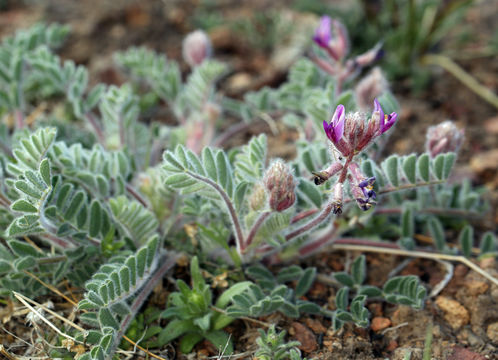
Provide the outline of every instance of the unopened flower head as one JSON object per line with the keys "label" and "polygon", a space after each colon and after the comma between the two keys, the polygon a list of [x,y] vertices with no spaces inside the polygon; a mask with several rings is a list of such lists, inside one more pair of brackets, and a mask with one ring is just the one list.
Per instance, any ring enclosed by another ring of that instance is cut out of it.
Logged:
{"label": "unopened flower head", "polygon": [[192,67],[198,66],[207,58],[211,55],[212,48],[210,40],[205,32],[200,30],[197,30],[187,35],[183,42],[183,56],[185,61]]}
{"label": "unopened flower head", "polygon": [[249,197],[249,205],[252,210],[260,210],[264,208],[266,199],[266,195],[264,186],[260,183],[257,183],[254,187]]}
{"label": "unopened flower head", "polygon": [[372,48],[366,52],[362,54],[357,56],[353,61],[356,68],[359,67],[363,67],[367,66],[380,59],[384,56],[384,52],[382,48],[382,43],[378,43]]}
{"label": "unopened flower head", "polygon": [[430,127],[427,132],[426,139],[426,151],[433,157],[434,157],[441,153],[458,151],[464,139],[464,131],[457,128],[452,121],[447,120],[435,126]]}
{"label": "unopened flower head", "polygon": [[327,48],[331,39],[331,25],[332,21],[330,17],[328,16],[323,16],[320,20],[319,26],[316,28],[315,33],[313,39],[317,45],[323,48]]}
{"label": "unopened flower head", "polygon": [[371,105],[377,97],[381,96],[384,93],[389,89],[388,82],[384,75],[379,67],[376,67],[356,85],[355,91],[357,102],[360,108],[364,111],[371,109]]}
{"label": "unopened flower head", "polygon": [[267,171],[264,178],[264,184],[269,196],[269,205],[272,210],[280,212],[286,210],[294,204],[296,200],[295,190],[296,184],[293,174],[289,167],[281,160],[275,160]]}
{"label": "unopened flower head", "polygon": [[336,61],[344,58],[349,51],[349,40],[346,27],[339,21],[335,19],[332,19],[328,16],[323,16],[320,20],[319,26],[316,29],[313,39],[316,44],[327,51]]}
{"label": "unopened flower head", "polygon": [[375,98],[374,105],[374,111],[370,119],[360,112],[349,113],[345,114],[345,110],[343,105],[339,105],[336,109],[330,123],[325,120],[323,124],[326,135],[336,148],[342,155],[347,157],[351,155],[355,155],[360,152],[374,140],[378,136],[382,134],[391,128],[397,120],[397,114],[394,112],[389,115],[385,115],[378,101]]}

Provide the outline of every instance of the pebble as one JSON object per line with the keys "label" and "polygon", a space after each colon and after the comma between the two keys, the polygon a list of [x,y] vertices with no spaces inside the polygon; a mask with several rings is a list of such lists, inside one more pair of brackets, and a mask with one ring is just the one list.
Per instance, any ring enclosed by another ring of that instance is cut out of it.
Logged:
{"label": "pebble", "polygon": [[468,290],[469,294],[475,296],[483,294],[487,291],[489,287],[488,283],[487,283],[483,281],[474,280],[470,281],[466,281],[464,285]]}
{"label": "pebble", "polygon": [[381,317],[374,317],[372,320],[371,325],[371,329],[375,332],[380,331],[387,328],[392,324],[390,319],[389,318]]}
{"label": "pebble", "polygon": [[298,341],[302,344],[298,348],[303,351],[308,353],[317,350],[318,346],[315,336],[309,328],[302,324],[298,322],[293,322],[291,326],[292,332],[297,341]]}
{"label": "pebble", "polygon": [[466,308],[456,301],[443,296],[439,296],[436,300],[437,305],[444,313],[444,318],[454,330],[456,330],[469,323],[470,319],[469,313]]}
{"label": "pebble", "polygon": [[316,334],[325,333],[327,332],[327,328],[318,320],[317,319],[307,318],[305,321],[306,325]]}
{"label": "pebble", "polygon": [[498,344],[498,322],[495,322],[488,325],[486,335],[487,333],[488,338],[494,343]]}

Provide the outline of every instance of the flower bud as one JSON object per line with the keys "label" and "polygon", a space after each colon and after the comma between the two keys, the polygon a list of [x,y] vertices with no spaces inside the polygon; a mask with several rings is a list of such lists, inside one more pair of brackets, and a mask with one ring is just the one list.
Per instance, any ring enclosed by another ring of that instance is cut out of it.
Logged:
{"label": "flower bud", "polygon": [[439,154],[449,152],[458,151],[458,150],[462,143],[464,138],[464,131],[457,128],[452,121],[447,120],[435,126],[429,128],[426,135],[426,150],[433,158]]}
{"label": "flower bud", "polygon": [[265,189],[263,185],[259,183],[257,183],[254,187],[249,197],[249,205],[251,209],[256,211],[261,210],[262,210],[265,205],[266,197]]}
{"label": "flower bud", "polygon": [[210,40],[205,32],[200,30],[197,30],[187,35],[183,42],[183,57],[186,62],[192,67],[198,66],[207,58],[211,55],[212,48]]}
{"label": "flower bud", "polygon": [[356,85],[355,91],[357,102],[361,110],[366,111],[371,110],[371,105],[375,99],[379,97],[388,90],[388,82],[379,67],[376,67]]}
{"label": "flower bud", "polygon": [[296,183],[293,175],[289,167],[281,160],[276,160],[267,171],[264,178],[264,183],[269,195],[269,205],[272,210],[280,212],[289,208],[295,203],[296,198],[295,191]]}

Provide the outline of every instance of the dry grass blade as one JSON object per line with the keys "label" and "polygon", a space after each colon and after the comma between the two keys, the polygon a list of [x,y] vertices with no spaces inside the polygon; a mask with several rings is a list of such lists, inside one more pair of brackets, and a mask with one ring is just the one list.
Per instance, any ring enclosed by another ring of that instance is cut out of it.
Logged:
{"label": "dry grass blade", "polygon": [[[13,292],[14,296],[29,309],[33,312],[44,322],[51,328],[60,335],[75,342],[82,343],[82,342],[77,340],[69,335],[66,334],[61,331],[53,324],[47,319],[37,310],[29,304],[27,300],[31,302],[36,303],[38,307],[39,306],[45,311],[49,312],[50,310],[44,306],[43,306],[24,296],[23,295],[16,292]],[[57,314],[58,318],[63,318],[58,315]],[[84,331],[86,331],[84,329],[80,328]]]}
{"label": "dry grass blade", "polygon": [[412,251],[390,248],[382,248],[373,246],[361,245],[333,244],[333,249],[339,250],[354,251],[372,252],[404,256],[438,260],[444,260],[458,262],[462,263],[467,266],[493,283],[493,284],[498,285],[498,279],[497,279],[463,256],[458,256],[445,254],[441,254],[418,251]]}

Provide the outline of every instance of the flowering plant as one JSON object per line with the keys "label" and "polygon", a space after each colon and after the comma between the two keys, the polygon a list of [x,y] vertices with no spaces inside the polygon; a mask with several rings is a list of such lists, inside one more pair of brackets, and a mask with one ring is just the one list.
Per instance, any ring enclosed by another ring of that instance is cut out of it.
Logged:
{"label": "flowering plant", "polygon": [[[394,243],[359,241],[371,249],[413,249],[415,228],[427,228],[434,238],[437,251],[451,255],[459,251],[446,244],[441,219],[448,213],[461,217],[483,210],[483,202],[468,184],[445,185],[455,161],[462,134],[447,122],[429,130],[426,154],[391,155],[379,163],[380,140],[391,132],[398,119],[396,101],[386,86],[362,86],[360,92],[345,88],[345,80],[375,60],[380,50],[377,46],[368,53],[344,62],[349,44],[345,28],[336,20],[323,17],[313,39],[330,56],[327,63],[319,53],[300,60],[290,69],[289,79],[278,88],[249,93],[240,101],[216,93],[216,83],[227,67],[209,57],[212,52],[207,34],[196,32],[185,39],[184,56],[192,71],[183,82],[177,62],[143,48],[134,48],[115,57],[118,63],[133,79],[121,87],[99,84],[89,90],[87,69],[56,57],[52,49],[61,43],[67,31],[60,26],[38,27],[17,34],[0,45],[0,112],[15,121],[0,124],[0,221],[3,225],[0,234],[0,287],[2,295],[23,299],[49,291],[63,279],[85,289],[76,309],[81,325],[57,333],[73,344],[50,355],[54,357],[78,353],[79,359],[112,359],[124,337],[147,325],[136,323],[147,297],[184,254],[192,257],[190,272],[192,287],[177,278],[177,291],[170,294],[167,307],[149,321],[157,323],[143,336],[149,349],[156,349],[181,336],[180,348],[188,352],[203,338],[231,353],[233,342],[223,328],[238,318],[259,317],[278,312],[295,319],[305,313],[329,316],[335,329],[349,322],[363,327],[369,324],[368,298],[381,298],[392,303],[423,307],[426,290],[417,277],[393,277],[381,288],[365,285],[367,270],[365,256],[357,257],[349,271],[333,274],[342,287],[336,294],[336,309],[325,308],[303,298],[315,281],[317,269],[284,265],[275,276],[267,267],[335,247],[359,245],[354,237],[358,222],[369,228],[381,207],[401,216],[401,221],[388,220],[397,230]],[[298,133],[295,160],[270,159],[266,134],[253,137],[247,145],[227,150],[220,148],[225,140],[260,119],[286,124]],[[177,125],[142,122],[141,100],[153,92],[152,109],[166,107]],[[45,114],[36,113],[37,102],[44,97],[65,104],[62,116],[53,108]],[[474,237],[471,227],[465,227],[460,238],[461,252],[470,257]],[[482,237],[479,256],[496,253],[496,240],[490,232]],[[231,285],[215,300],[201,267],[214,273],[211,286]],[[262,353],[292,348],[278,343],[267,345],[271,331],[261,339]],[[232,116],[241,121],[221,133],[220,125]],[[375,85],[380,76],[375,73],[362,80]],[[380,237],[384,230],[378,227],[369,237]],[[170,320],[166,327],[158,326],[160,318]],[[348,204],[355,201],[361,212]],[[228,268],[235,274],[227,278]],[[300,354],[292,349],[293,359]]]}

